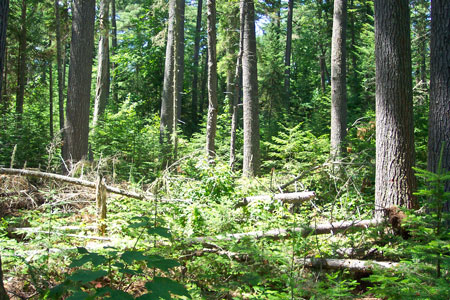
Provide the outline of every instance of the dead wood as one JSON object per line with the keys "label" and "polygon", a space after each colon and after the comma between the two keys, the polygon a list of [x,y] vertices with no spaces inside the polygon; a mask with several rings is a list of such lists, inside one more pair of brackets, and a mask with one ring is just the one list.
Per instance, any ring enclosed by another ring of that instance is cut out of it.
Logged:
{"label": "dead wood", "polygon": [[[11,175],[18,175],[22,176],[42,178],[55,180],[77,185],[83,186],[95,189],[96,187],[96,183],[85,180],[80,179],[56,174],[37,171],[31,170],[18,169],[6,168],[0,168],[0,174]],[[110,186],[106,186],[106,190],[111,193],[113,193],[132,198],[139,199],[153,198],[153,194],[142,194],[134,192],[128,191],[118,188]]]}
{"label": "dead wood", "polygon": [[302,178],[307,174],[315,170],[325,166],[327,164],[316,166],[308,170],[303,172],[299,175],[293,179],[286,183],[278,187],[278,188],[281,192],[290,185],[294,183]]}
{"label": "dead wood", "polygon": [[269,201],[273,199],[281,201],[285,203],[294,204],[298,204],[311,199],[315,197],[315,192],[311,191],[306,192],[286,193],[281,194],[269,195],[265,195],[245,197],[235,206],[236,208],[246,206],[252,202],[257,201]]}
{"label": "dead wood", "polygon": [[334,269],[347,269],[354,272],[367,273],[371,273],[375,267],[385,269],[392,269],[397,267],[398,263],[394,262],[368,261],[364,260],[350,259],[336,259],[314,258],[295,258],[294,262],[298,265],[302,266],[315,268]]}
{"label": "dead wood", "polygon": [[352,229],[364,229],[370,227],[374,227],[383,223],[383,221],[376,219],[371,219],[373,220],[348,221],[318,224],[314,226],[306,226],[289,229],[282,229],[282,228],[263,231],[255,231],[251,232],[220,235],[212,237],[196,237],[187,241],[188,244],[203,244],[214,241],[225,241],[240,240],[245,238],[256,239],[266,238],[277,239],[287,238],[295,233],[305,237],[311,234],[323,234],[332,233],[332,234]]}

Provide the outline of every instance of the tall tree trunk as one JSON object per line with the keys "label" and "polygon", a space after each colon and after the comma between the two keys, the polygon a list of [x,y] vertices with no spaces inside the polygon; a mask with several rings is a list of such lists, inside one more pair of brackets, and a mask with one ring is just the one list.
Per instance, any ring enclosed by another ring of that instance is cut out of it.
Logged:
{"label": "tall tree trunk", "polygon": [[293,11],[294,7],[294,0],[289,0],[288,3],[288,16],[287,23],[286,38],[285,61],[285,78],[284,82],[285,96],[286,107],[289,107],[290,97],[290,78],[291,56],[292,34]]}
{"label": "tall tree trunk", "polygon": [[207,84],[208,64],[208,51],[204,51],[207,53],[204,56],[203,68],[202,73],[200,92],[199,111],[199,115],[202,116],[204,115],[205,103],[205,99],[207,99]]}
{"label": "tall tree trunk", "polygon": [[328,75],[326,63],[326,51],[323,46],[324,45],[320,45],[320,51],[321,53],[319,57],[319,62],[321,78],[321,84],[322,92],[325,93],[328,79]]}
{"label": "tall tree trunk", "polygon": [[341,156],[346,134],[347,110],[346,77],[346,38],[347,16],[347,0],[335,0],[334,3],[333,24],[331,62],[331,157],[334,158]]}
{"label": "tall tree trunk", "polygon": [[412,168],[414,164],[414,148],[412,98],[411,55],[409,0],[394,1],[388,0],[375,0],[375,45],[376,67],[376,168],[375,201],[376,214],[378,218],[383,214],[382,210],[395,205],[410,208],[416,208],[417,204],[416,199],[413,195],[416,187],[416,180]]}
{"label": "tall tree trunk", "polygon": [[100,5],[100,16],[99,20],[100,37],[97,57],[98,61],[96,92],[94,107],[93,124],[94,128],[96,126],[99,118],[104,112],[109,97],[110,79],[109,54],[109,0],[101,0]]}
{"label": "tall tree trunk", "polygon": [[19,51],[18,58],[17,81],[16,106],[16,111],[19,123],[20,122],[23,114],[24,96],[26,81],[26,68],[27,34],[27,28],[26,24],[27,20],[27,5],[26,0],[22,0],[21,11],[21,20],[20,18],[21,28],[19,34]]}
{"label": "tall tree trunk", "polygon": [[0,300],[9,300],[9,298],[6,291],[4,287],[3,280],[2,264],[1,259],[1,255],[0,257]]}
{"label": "tall tree trunk", "polygon": [[72,36],[70,50],[70,60],[68,90],[66,110],[66,117],[63,152],[63,158],[66,163],[70,161],[76,162],[86,157],[88,150],[89,118],[90,98],[94,42],[95,0],[74,0],[72,6]]}
{"label": "tall tree trunk", "polygon": [[[433,0],[431,4],[431,34],[430,53],[431,57],[430,64],[430,100],[429,121],[428,144],[428,170],[432,172],[437,172],[442,146],[443,148],[442,163],[441,167],[444,172],[450,172],[450,42],[450,33],[449,29],[450,25],[450,2],[445,0]],[[445,182],[445,191],[450,193],[450,179]],[[448,200],[444,207],[445,212],[450,212],[450,203]]]}
{"label": "tall tree trunk", "polygon": [[218,107],[217,90],[217,70],[216,47],[216,0],[207,0],[207,31],[208,53],[208,100],[209,104],[207,121],[206,142],[206,150],[207,154],[210,158],[215,156],[215,141],[217,122]]}
{"label": "tall tree trunk", "polygon": [[[176,47],[176,52],[177,68],[175,69],[175,73],[177,77],[176,91],[177,105],[177,120],[181,119],[181,113],[183,93],[184,81],[184,26],[185,4],[185,0],[177,0],[176,17],[176,41],[175,39]],[[174,124],[175,127],[178,124]]]}
{"label": "tall tree trunk", "polygon": [[235,76],[232,111],[231,129],[230,146],[230,166],[233,171],[235,166],[236,160],[236,135],[238,119],[238,106],[240,95],[241,86],[242,78],[242,62],[243,50],[244,28],[244,4],[242,0],[240,3],[240,27],[239,50],[236,65]]}
{"label": "tall tree trunk", "polygon": [[163,90],[161,100],[160,130],[160,143],[164,145],[169,143],[173,129],[173,94],[174,88],[173,84],[174,74],[174,61],[175,57],[174,52],[175,20],[176,10],[176,0],[169,0],[169,13],[168,28],[166,48]]}
{"label": "tall tree trunk", "polygon": [[50,59],[49,64],[49,124],[50,122],[49,126],[50,138],[52,141],[54,136],[53,125],[53,71],[52,62]]}
{"label": "tall tree trunk", "polygon": [[255,13],[253,0],[242,0],[244,7],[244,26],[243,49],[242,65],[243,71],[243,92],[244,114],[244,147],[243,172],[245,176],[252,177],[258,175],[260,164],[260,152],[259,115],[258,89],[257,74],[257,57],[256,46],[255,23]]}
{"label": "tall tree trunk", "polygon": [[3,76],[3,72],[5,64],[6,58],[5,51],[6,53],[6,32],[8,16],[9,6],[9,0],[5,0],[7,1],[1,1],[0,4],[0,75],[0,104],[3,100],[2,95],[2,90]]}
{"label": "tall tree trunk", "polygon": [[61,22],[60,11],[59,0],[55,0],[54,3],[55,16],[56,36],[57,63],[57,71],[58,93],[59,115],[59,128],[61,132],[64,127],[64,85],[63,68],[62,47],[61,26]]}
{"label": "tall tree trunk", "polygon": [[195,128],[198,123],[198,86],[199,62],[200,40],[201,25],[202,17],[202,4],[203,4],[202,0],[198,0],[197,9],[197,16],[195,36],[194,45],[193,69],[192,95],[192,120]]}
{"label": "tall tree trunk", "polygon": [[[118,44],[117,43],[117,33],[116,12],[116,4],[115,0],[111,0],[111,16],[112,38],[112,45],[111,54],[114,55],[116,54]],[[112,89],[113,99],[114,103],[118,104],[118,88],[115,76],[113,76],[112,81],[113,79]],[[116,63],[112,63],[111,66],[111,71],[113,71],[116,67]]]}

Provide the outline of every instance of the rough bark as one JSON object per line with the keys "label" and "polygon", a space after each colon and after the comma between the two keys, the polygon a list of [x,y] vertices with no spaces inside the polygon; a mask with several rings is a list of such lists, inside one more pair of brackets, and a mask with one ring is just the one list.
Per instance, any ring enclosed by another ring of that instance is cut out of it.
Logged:
{"label": "rough bark", "polygon": [[97,218],[97,223],[98,225],[97,230],[102,236],[105,235],[106,231],[106,225],[105,223],[107,211],[107,190],[105,180],[102,176],[98,176],[98,178],[96,184],[96,196]]}
{"label": "rough bark", "polygon": [[384,0],[375,0],[375,45],[376,67],[376,168],[375,201],[376,216],[381,217],[383,210],[392,206],[404,206],[408,208],[415,208],[417,203],[413,193],[416,187],[416,181],[412,168],[414,164],[414,146],[412,100],[411,52],[409,8],[407,0],[396,1]]}
{"label": "rough bark", "polygon": [[[181,113],[183,93],[184,79],[184,50],[185,46],[184,41],[184,29],[185,7],[185,0],[177,0],[176,15],[176,33],[175,37],[176,49],[175,53],[176,55],[176,62],[177,66],[175,69],[175,76],[177,76],[177,81],[175,87],[176,105],[177,103],[176,116],[176,120],[181,119]],[[174,123],[175,128],[177,124]]]}
{"label": "rough bark", "polygon": [[160,143],[164,145],[169,143],[173,128],[173,89],[174,67],[174,38],[176,7],[176,0],[169,0],[169,11],[168,28],[166,48],[163,90],[161,100],[160,129]]}
{"label": "rough bark", "polygon": [[[111,0],[111,17],[112,37],[112,45],[111,54],[114,55],[117,48],[117,34],[116,13],[116,4],[115,0]],[[115,76],[113,76],[113,80],[112,89],[113,99],[114,103],[118,103],[118,89],[117,84],[115,78]],[[111,71],[113,71],[116,67],[116,63],[112,63],[111,66]]]}
{"label": "rough bark", "polygon": [[90,97],[92,71],[94,40],[95,0],[74,0],[72,6],[72,36],[70,50],[70,60],[68,90],[66,110],[66,117],[63,152],[63,158],[66,162],[71,161],[76,162],[81,160],[87,155],[88,149],[89,119]]}
{"label": "rough bark", "polygon": [[253,177],[258,174],[260,166],[260,151],[259,114],[258,88],[257,75],[257,59],[256,46],[255,23],[255,12],[253,0],[241,0],[243,3],[244,27],[243,46],[242,69],[243,82],[244,130],[244,147],[243,172],[245,176]]}
{"label": "rough bark", "polygon": [[110,0],[102,0],[100,3],[100,10],[99,25],[100,35],[97,60],[98,59],[97,75],[96,94],[94,106],[93,124],[94,128],[97,124],[99,117],[104,113],[109,96],[110,82],[109,46],[109,10]]}
{"label": "rough bark", "polygon": [[211,158],[215,156],[215,140],[217,124],[218,105],[217,92],[217,69],[216,46],[216,0],[207,0],[207,30],[208,52],[208,100],[209,104],[207,121],[206,142],[206,154]]}
{"label": "rough bark", "polygon": [[252,196],[243,198],[235,207],[241,207],[246,206],[252,202],[259,201],[267,201],[276,200],[281,201],[284,203],[294,204],[298,204],[311,199],[315,198],[315,192],[311,191],[306,192],[286,193],[281,194],[269,195]]}
{"label": "rough bark", "polygon": [[0,4],[0,104],[3,100],[2,96],[3,86],[2,88],[3,78],[3,72],[5,64],[6,58],[5,54],[6,50],[6,31],[8,18],[9,4],[9,0],[5,0],[7,1],[1,1]]}
{"label": "rough bark", "polygon": [[2,266],[1,255],[0,257],[0,300],[9,300],[9,298],[6,291],[4,287],[3,281],[3,277]]}
{"label": "rough bark", "polygon": [[347,110],[346,77],[346,39],[347,17],[347,0],[334,0],[333,24],[331,58],[331,144],[331,157],[334,158],[341,156],[346,134]]}
{"label": "rough bark", "polygon": [[18,64],[17,67],[17,82],[16,105],[16,111],[19,122],[22,118],[24,101],[24,96],[26,81],[26,62],[27,40],[27,5],[26,0],[22,0],[21,11],[21,16],[20,21],[21,27],[18,38],[19,40]]}
{"label": "rough bark", "polygon": [[334,234],[338,232],[346,231],[352,229],[364,229],[377,226],[383,223],[383,220],[373,219],[375,220],[348,221],[318,224],[315,226],[306,226],[289,229],[285,229],[281,228],[264,231],[257,231],[242,233],[228,234],[211,237],[198,237],[187,240],[188,244],[199,244],[218,241],[234,241],[247,238],[256,239],[268,238],[278,240],[278,239],[289,238],[293,234],[297,234],[303,237],[310,235],[326,234],[330,233]]}
{"label": "rough bark", "polygon": [[55,17],[56,37],[57,71],[58,93],[59,120],[59,131],[63,130],[64,126],[64,85],[63,68],[62,47],[61,24],[59,0],[55,0],[54,3]]}
{"label": "rough bark", "polygon": [[294,0],[289,0],[288,3],[288,14],[287,23],[286,38],[285,61],[285,78],[284,82],[285,96],[286,107],[289,107],[290,95],[290,75],[291,57],[292,35],[293,10],[294,8]]}
{"label": "rough bark", "polygon": [[197,14],[196,27],[194,45],[193,68],[192,96],[192,121],[196,127],[198,123],[198,86],[199,62],[200,40],[201,25],[202,15],[202,8],[203,2],[202,0],[198,0],[197,9]]}
{"label": "rough bark", "polygon": [[238,106],[240,95],[242,75],[242,66],[243,44],[244,20],[244,14],[243,10],[244,6],[242,0],[240,3],[240,27],[239,50],[236,64],[234,80],[235,78],[234,86],[234,90],[232,104],[231,136],[230,139],[230,166],[233,171],[236,160],[236,135],[238,119]]}
{"label": "rough bark", "polygon": [[[433,0],[431,8],[431,34],[430,53],[431,57],[430,66],[430,100],[429,121],[428,144],[428,170],[434,172],[438,172],[438,164],[440,159],[441,149],[443,150],[442,157],[442,171],[446,172],[450,172],[450,2],[443,0]],[[450,192],[450,179],[445,184],[445,191]],[[444,207],[445,211],[450,212],[450,202],[447,202]]]}

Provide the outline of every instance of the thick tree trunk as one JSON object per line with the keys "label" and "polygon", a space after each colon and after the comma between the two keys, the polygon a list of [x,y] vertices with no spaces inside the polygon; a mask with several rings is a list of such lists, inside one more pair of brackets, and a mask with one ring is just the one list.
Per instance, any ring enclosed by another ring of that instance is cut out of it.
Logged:
{"label": "thick tree trunk", "polygon": [[413,193],[416,187],[416,181],[412,168],[414,164],[414,146],[412,100],[411,55],[409,4],[407,0],[396,1],[384,0],[375,0],[375,45],[376,67],[376,167],[375,204],[376,214],[379,218],[385,209],[395,205],[410,208],[416,208],[417,203]]}
{"label": "thick tree trunk", "polygon": [[109,0],[102,0],[100,3],[100,16],[99,20],[100,24],[100,36],[97,59],[98,59],[97,79],[95,103],[94,104],[93,126],[96,126],[99,118],[104,112],[109,97],[110,79],[109,52]]}
{"label": "thick tree trunk", "polygon": [[2,87],[3,79],[3,72],[5,64],[6,58],[6,32],[8,16],[9,8],[9,0],[5,0],[7,1],[1,1],[0,4],[0,104],[3,100],[2,95],[3,85]]}
{"label": "thick tree trunk", "polygon": [[369,261],[353,259],[336,259],[314,258],[295,258],[294,262],[297,265],[308,267],[317,268],[331,269],[344,270],[349,270],[355,272],[367,274],[371,274],[374,268],[389,269],[393,269],[397,267],[398,263],[394,262],[376,261]]}
{"label": "thick tree trunk", "polygon": [[342,155],[342,149],[344,145],[344,141],[346,134],[347,110],[346,77],[346,39],[347,17],[347,0],[335,0],[334,2],[333,25],[331,59],[331,144],[331,156],[333,159]]}
{"label": "thick tree trunk", "polygon": [[215,0],[207,0],[207,29],[208,51],[208,99],[209,104],[207,121],[206,142],[206,153],[210,158],[215,156],[215,141],[217,122],[218,107],[217,90],[217,69],[216,46],[216,4]]}
{"label": "thick tree trunk", "polygon": [[176,5],[176,0],[169,0],[169,11],[168,28],[166,48],[165,63],[163,87],[161,102],[160,129],[160,144],[170,144],[170,139],[173,129],[173,97],[174,61],[175,57],[174,52],[174,46]]}
{"label": "thick tree trunk", "polygon": [[256,46],[255,23],[255,13],[253,0],[241,0],[243,7],[244,17],[243,55],[242,62],[244,118],[244,147],[243,172],[245,176],[253,177],[258,174],[260,166],[260,151],[259,114],[258,88],[257,75],[257,57]]}
{"label": "thick tree trunk", "polygon": [[242,65],[243,47],[244,25],[244,6],[242,0],[240,3],[240,27],[239,50],[236,64],[235,75],[234,89],[232,109],[231,131],[230,144],[230,166],[233,171],[236,160],[236,135],[238,119],[238,105],[240,96],[242,76]]}
{"label": "thick tree trunk", "polygon": [[1,259],[1,255],[0,257],[0,300],[9,300],[9,298],[6,291],[4,287],[3,280],[2,264]]}
{"label": "thick tree trunk", "polygon": [[[116,4],[115,0],[111,0],[111,17],[112,37],[112,45],[111,54],[114,55],[116,54],[117,46],[118,46],[117,41],[117,33],[116,12]],[[115,78],[115,76],[113,76],[113,80],[112,89],[113,99],[114,103],[118,103],[118,90],[117,84]],[[116,64],[114,63],[112,64],[111,65],[111,71],[112,71],[116,68]]]}
{"label": "thick tree trunk", "polygon": [[[450,172],[450,42],[450,2],[445,0],[433,0],[431,5],[431,37],[430,50],[431,54],[430,69],[430,99],[428,145],[428,170],[432,172],[437,172],[442,148],[442,171],[446,172]],[[445,191],[450,192],[450,179],[445,182]],[[444,206],[444,210],[450,213],[450,200]]]}
{"label": "thick tree trunk", "polygon": [[81,160],[87,155],[88,149],[89,119],[90,98],[94,41],[95,0],[74,0],[72,6],[73,19],[72,20],[72,36],[70,52],[70,60],[68,90],[66,113],[66,117],[63,152],[63,158],[66,163],[70,161],[76,162]]}
{"label": "thick tree trunk", "polygon": [[288,3],[288,16],[287,23],[286,38],[285,61],[285,78],[284,82],[285,96],[285,101],[286,107],[289,107],[290,97],[290,76],[291,56],[292,34],[293,11],[294,7],[294,0],[289,0]]}
{"label": "thick tree trunk", "polygon": [[64,127],[64,86],[63,65],[63,61],[61,29],[61,22],[60,11],[59,0],[54,0],[55,20],[56,33],[57,67],[57,71],[58,93],[59,119],[59,130],[62,131]]}
{"label": "thick tree trunk", "polygon": [[198,85],[199,63],[200,39],[201,26],[202,16],[202,8],[203,2],[202,0],[198,0],[197,9],[197,16],[195,36],[194,45],[193,68],[192,96],[192,120],[195,128],[198,123]]}
{"label": "thick tree trunk", "polygon": [[19,34],[19,45],[17,77],[17,82],[16,105],[16,111],[19,123],[22,117],[24,101],[24,96],[26,81],[26,68],[27,34],[27,5],[26,0],[22,0],[21,11],[21,19],[20,17],[21,28]]}

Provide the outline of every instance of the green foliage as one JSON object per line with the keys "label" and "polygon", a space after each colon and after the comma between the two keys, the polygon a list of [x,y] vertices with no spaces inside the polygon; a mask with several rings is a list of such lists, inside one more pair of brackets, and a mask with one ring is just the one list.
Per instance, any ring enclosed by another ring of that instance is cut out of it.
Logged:
{"label": "green foliage", "polygon": [[[78,269],[66,277],[62,283],[51,289],[46,291],[44,295],[44,299],[59,299],[64,295],[68,295],[68,299],[135,299],[133,296],[127,292],[129,285],[124,282],[125,277],[129,280],[134,276],[144,280],[148,280],[147,272],[152,269],[154,275],[157,268],[167,274],[169,270],[180,265],[178,261],[157,255],[148,254],[149,251],[135,250],[139,240],[145,232],[150,235],[160,235],[165,238],[170,238],[171,236],[167,229],[160,227],[155,227],[150,225],[151,220],[146,217],[134,218],[140,221],[129,224],[131,228],[138,228],[141,232],[135,244],[135,246],[132,250],[119,251],[115,249],[107,250],[104,255],[90,251],[83,247],[76,248],[81,257],[73,260],[69,267],[74,268],[84,267],[84,269]],[[188,292],[184,286],[166,277],[154,276],[151,281],[147,281],[145,286],[149,292],[136,299],[172,299],[172,295],[178,295],[191,298]],[[86,266],[92,266],[87,269]]]}
{"label": "green foliage", "polygon": [[126,100],[121,106],[118,112],[114,113],[107,111],[106,114],[96,127],[92,136],[92,145],[93,151],[96,157],[110,159],[112,163],[107,163],[108,167],[113,168],[110,173],[122,179],[129,179],[140,178],[140,181],[152,181],[158,176],[159,164],[161,152],[161,148],[159,142],[159,118],[155,115],[153,119],[144,119],[137,115],[136,108],[137,104],[133,104]]}

